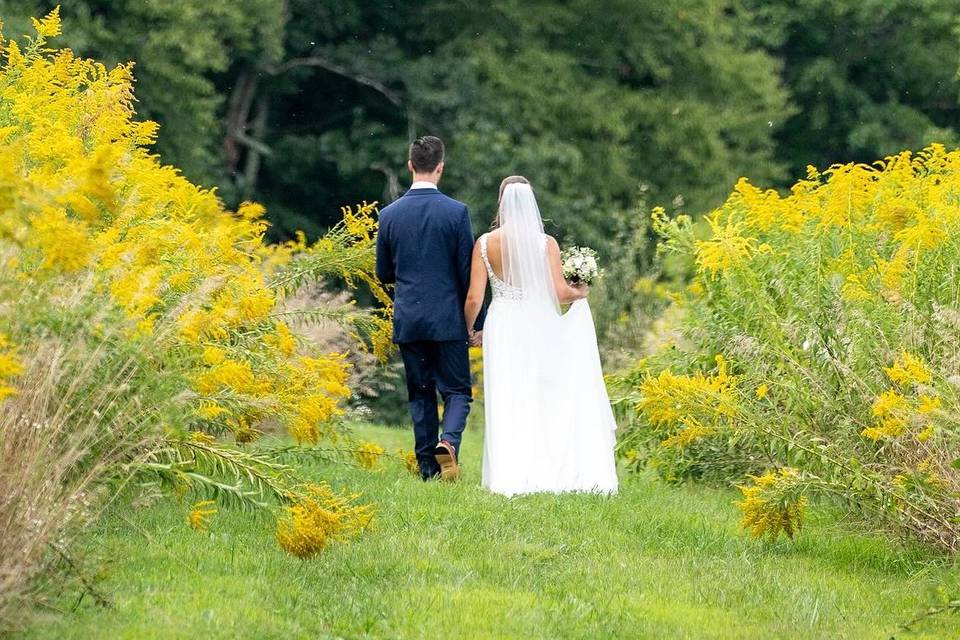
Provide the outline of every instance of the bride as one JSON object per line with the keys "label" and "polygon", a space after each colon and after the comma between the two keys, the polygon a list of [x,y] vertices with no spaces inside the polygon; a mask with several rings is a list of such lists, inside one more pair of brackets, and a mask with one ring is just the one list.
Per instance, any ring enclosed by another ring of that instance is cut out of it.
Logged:
{"label": "bride", "polygon": [[[474,248],[469,291],[465,305],[467,327],[473,327],[481,307],[488,280],[494,293],[482,335],[470,333],[472,343],[483,342],[485,428],[483,485],[494,492],[508,496],[527,493],[580,491],[615,494],[618,484],[613,453],[615,423],[602,376],[595,331],[585,287],[572,287],[562,276],[560,251],[556,240],[546,234],[531,184],[522,176],[510,176],[501,183],[499,209],[492,231],[480,237]],[[572,303],[567,313],[561,314],[560,305]]]}

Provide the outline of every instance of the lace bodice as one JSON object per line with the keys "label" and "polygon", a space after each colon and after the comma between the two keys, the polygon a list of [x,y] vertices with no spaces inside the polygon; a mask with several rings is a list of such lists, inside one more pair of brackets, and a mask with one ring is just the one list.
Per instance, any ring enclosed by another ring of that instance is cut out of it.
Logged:
{"label": "lace bodice", "polygon": [[521,300],[523,297],[523,290],[512,286],[497,277],[489,261],[487,250],[487,244],[488,234],[484,234],[479,238],[481,256],[487,272],[493,295],[493,300]]}

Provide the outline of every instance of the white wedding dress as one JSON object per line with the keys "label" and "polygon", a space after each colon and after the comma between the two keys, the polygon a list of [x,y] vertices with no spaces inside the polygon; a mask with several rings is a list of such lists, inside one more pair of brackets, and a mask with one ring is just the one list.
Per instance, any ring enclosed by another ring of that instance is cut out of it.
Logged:
{"label": "white wedding dress", "polygon": [[501,239],[504,279],[498,278],[490,263],[487,250],[488,235],[480,237],[480,251],[494,296],[484,323],[483,354],[485,430],[482,484],[493,492],[507,496],[540,492],[591,492],[609,494],[617,492],[618,482],[614,460],[615,422],[604,383],[592,315],[586,299],[574,302],[566,313],[561,315],[547,261],[547,239],[532,190],[527,184],[508,184],[501,205]]}

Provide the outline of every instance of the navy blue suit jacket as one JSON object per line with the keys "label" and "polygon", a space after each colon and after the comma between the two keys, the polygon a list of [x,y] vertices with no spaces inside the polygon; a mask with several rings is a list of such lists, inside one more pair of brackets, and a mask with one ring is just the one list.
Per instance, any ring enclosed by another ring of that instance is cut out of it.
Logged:
{"label": "navy blue suit jacket", "polygon": [[467,339],[463,308],[469,284],[471,260],[474,241],[470,217],[466,205],[444,195],[436,189],[412,189],[382,210],[380,214],[376,264],[378,278],[385,283],[395,283],[393,341],[400,344],[421,341],[450,341]]}

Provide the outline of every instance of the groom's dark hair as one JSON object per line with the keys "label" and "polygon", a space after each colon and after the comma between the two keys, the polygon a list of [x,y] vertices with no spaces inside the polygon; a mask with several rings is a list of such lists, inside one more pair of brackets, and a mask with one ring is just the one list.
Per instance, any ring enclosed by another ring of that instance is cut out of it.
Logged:
{"label": "groom's dark hair", "polygon": [[438,165],[443,161],[445,150],[444,144],[440,138],[433,136],[422,136],[412,142],[409,149],[409,160],[415,172],[420,173],[429,173],[435,170]]}

